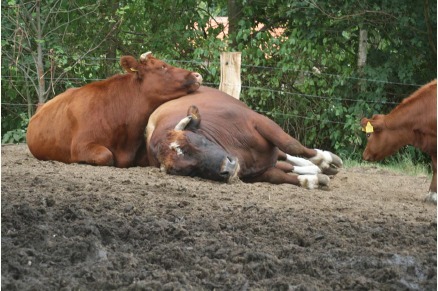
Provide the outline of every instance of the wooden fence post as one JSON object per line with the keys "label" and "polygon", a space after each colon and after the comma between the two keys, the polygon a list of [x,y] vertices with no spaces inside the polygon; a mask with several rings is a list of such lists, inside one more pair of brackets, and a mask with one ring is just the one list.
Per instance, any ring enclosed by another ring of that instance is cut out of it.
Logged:
{"label": "wooden fence post", "polygon": [[241,52],[222,52],[220,55],[220,59],[221,75],[219,89],[220,90],[238,99],[240,98],[241,84],[241,79],[240,75],[241,67]]}

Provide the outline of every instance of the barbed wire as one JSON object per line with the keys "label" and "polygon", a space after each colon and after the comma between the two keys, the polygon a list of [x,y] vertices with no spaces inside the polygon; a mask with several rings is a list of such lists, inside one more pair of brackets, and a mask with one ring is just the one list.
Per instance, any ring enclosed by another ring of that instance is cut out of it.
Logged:
{"label": "barbed wire", "polygon": [[[331,73],[327,73],[322,71],[316,75],[335,77],[333,78],[339,78],[341,77],[347,80],[351,80],[369,82],[381,83],[393,85],[408,86],[421,87],[423,84],[405,83],[397,82],[385,80],[372,79],[353,76],[348,76]],[[315,72],[311,70],[303,70],[288,68],[284,69],[284,67],[259,66],[242,64],[241,67],[244,68],[250,68],[270,70],[275,70],[279,71],[301,73],[311,75],[315,75]],[[204,66],[211,66],[213,65],[220,66],[220,62],[216,61],[208,61],[192,60],[184,61],[186,60],[163,59],[163,61],[170,63],[182,63],[199,65]],[[84,57],[83,60],[90,60],[102,62],[104,61],[119,62],[119,58],[108,58],[88,57]],[[96,81],[106,79],[104,78],[65,78],[71,80]],[[5,77],[15,77],[13,76],[2,76],[2,80]],[[21,78],[21,76],[17,76],[17,78]]]}
{"label": "barbed wire", "polygon": [[[314,95],[295,92],[291,92],[278,90],[269,89],[258,87],[242,86],[242,88],[254,89],[262,91],[266,91],[287,95],[294,95],[311,98],[324,99],[330,100],[345,101],[350,101],[355,102],[364,101],[362,100],[347,98],[334,97],[324,96]],[[391,102],[379,100],[370,100],[372,101],[367,101],[368,103],[389,104],[396,105],[400,103],[396,102]]]}
{"label": "barbed wire", "polygon": [[[242,85],[241,87],[243,92],[246,90],[251,90],[269,92],[273,94],[298,96],[304,98],[311,98],[323,100],[336,101],[360,102],[361,100],[349,98],[344,98],[336,96],[324,96],[274,89],[254,86]],[[322,72],[317,75],[327,76],[349,80],[379,83],[403,86],[409,86],[420,87],[421,85],[380,80],[354,77],[356,76],[346,76]],[[319,119],[292,113],[284,113],[272,111],[267,111],[258,109],[257,112],[274,117],[293,118],[301,118],[309,120],[319,120]],[[316,75],[313,71],[286,69],[286,70],[280,67],[258,66],[250,65],[242,65],[242,68],[251,69],[276,70],[295,72],[303,74]],[[65,77],[60,80],[64,83],[68,83],[91,82],[104,80],[106,78],[91,78]],[[192,64],[200,66],[211,66],[215,65],[220,66],[220,62],[187,61],[179,60],[163,60],[169,63],[181,63]],[[18,83],[26,83],[22,76],[6,75],[1,76],[2,81],[8,81]],[[367,100],[368,103],[397,105],[399,102],[392,102],[381,100]],[[1,106],[22,107],[28,107],[28,104],[12,103],[1,103]],[[104,59],[100,58],[89,57],[84,59],[100,61],[119,61],[119,59],[113,58]],[[326,122],[336,124],[346,124],[344,121],[324,120]],[[204,85],[211,86],[218,88],[220,84],[214,83],[204,82]],[[52,80],[49,78],[44,78],[48,81]]]}
{"label": "barbed wire", "polygon": [[[349,98],[345,98],[330,96],[324,96],[308,94],[295,92],[290,92],[288,91],[271,89],[259,87],[249,86],[242,85],[241,88],[244,89],[252,90],[265,91],[285,95],[293,95],[302,97],[320,99],[331,100],[342,101],[359,102],[363,100]],[[397,105],[399,102],[394,102],[379,100],[369,100],[368,103],[384,104],[391,105]],[[204,82],[204,85],[219,87],[219,84],[213,83]],[[83,80],[80,78],[65,78],[68,80]],[[14,105],[11,103],[1,103],[1,105]],[[104,80],[102,79],[95,79],[98,80]],[[27,106],[26,104],[22,106]]]}

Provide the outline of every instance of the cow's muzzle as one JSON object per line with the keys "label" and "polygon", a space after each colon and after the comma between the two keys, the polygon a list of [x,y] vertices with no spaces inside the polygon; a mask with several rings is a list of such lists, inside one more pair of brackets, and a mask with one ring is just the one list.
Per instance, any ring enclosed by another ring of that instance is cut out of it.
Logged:
{"label": "cow's muzzle", "polygon": [[230,182],[231,182],[237,177],[240,166],[239,168],[238,158],[228,156],[223,160],[220,171],[220,175],[225,181]]}
{"label": "cow's muzzle", "polygon": [[190,93],[194,92],[199,89],[202,84],[203,79],[201,74],[194,72],[192,73],[190,73],[189,77],[185,79],[185,82],[183,83],[183,87],[187,89],[188,89],[188,93]]}
{"label": "cow's muzzle", "polygon": [[196,83],[200,84],[199,85],[199,87],[202,83],[203,79],[201,74],[195,72],[191,74],[195,77],[196,80]]}
{"label": "cow's muzzle", "polygon": [[378,160],[375,155],[371,154],[366,148],[365,151],[363,153],[363,160],[367,161],[368,162],[374,162]]}

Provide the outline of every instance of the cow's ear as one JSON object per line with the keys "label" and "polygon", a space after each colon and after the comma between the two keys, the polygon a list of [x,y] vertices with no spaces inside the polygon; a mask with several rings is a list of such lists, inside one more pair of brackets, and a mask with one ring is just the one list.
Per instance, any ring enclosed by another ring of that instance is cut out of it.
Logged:
{"label": "cow's ear", "polygon": [[384,115],[378,114],[373,116],[371,119],[366,118],[362,118],[361,123],[362,131],[364,131],[367,133],[378,132],[383,130],[385,126],[384,117]]}
{"label": "cow's ear", "polygon": [[135,58],[131,56],[122,56],[120,62],[121,66],[125,69],[126,72],[131,73],[137,73],[139,70],[139,64]]}
{"label": "cow's ear", "polygon": [[361,121],[362,129],[368,133],[373,132],[377,132],[382,131],[385,127],[385,115],[381,114],[375,114],[371,119],[363,118]]}
{"label": "cow's ear", "polygon": [[364,118],[361,119],[360,123],[362,130],[362,131],[366,131],[366,126],[369,121],[370,121],[369,119],[364,117]]}
{"label": "cow's ear", "polygon": [[186,129],[189,130],[195,130],[199,128],[200,126],[201,120],[201,116],[199,110],[195,105],[191,105],[188,109],[187,114],[187,116],[191,116],[191,122],[187,125]]}
{"label": "cow's ear", "polygon": [[385,115],[381,114],[375,114],[370,121],[374,128],[374,131],[379,132],[383,130],[386,126],[385,119]]}
{"label": "cow's ear", "polygon": [[383,119],[378,119],[376,120],[371,120],[371,122],[370,122],[372,125],[373,126],[374,132],[379,132],[383,130],[385,126]]}

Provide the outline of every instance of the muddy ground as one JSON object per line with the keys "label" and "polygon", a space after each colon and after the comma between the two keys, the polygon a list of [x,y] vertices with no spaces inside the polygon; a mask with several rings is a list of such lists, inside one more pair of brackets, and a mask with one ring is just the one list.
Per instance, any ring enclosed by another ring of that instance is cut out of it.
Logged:
{"label": "muddy ground", "polygon": [[1,149],[1,288],[5,290],[437,290],[437,242],[436,205],[424,203],[423,199],[430,182],[427,176],[413,177],[371,167],[346,168],[332,180],[330,190],[306,190],[291,185],[249,184],[242,183],[224,184],[194,178],[165,175],[155,168],[133,168],[125,169],[63,164],[58,162],[38,161],[30,155],[26,145],[6,145]]}

